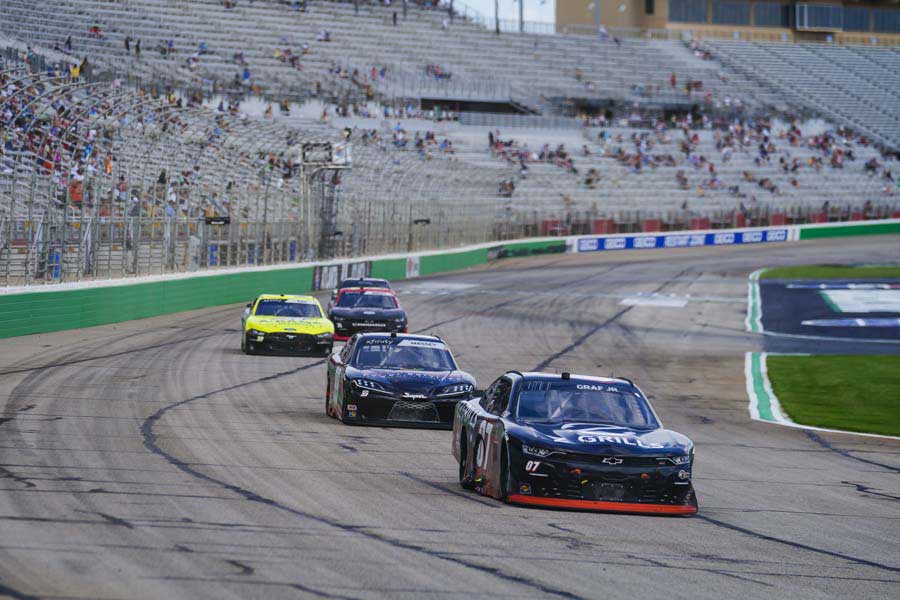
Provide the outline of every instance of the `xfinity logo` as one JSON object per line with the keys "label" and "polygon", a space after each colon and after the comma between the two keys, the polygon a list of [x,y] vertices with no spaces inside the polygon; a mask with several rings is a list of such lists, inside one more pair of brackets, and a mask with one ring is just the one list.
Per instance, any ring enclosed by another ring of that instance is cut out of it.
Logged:
{"label": "xfinity logo", "polygon": [[615,457],[607,457],[602,460],[603,464],[614,465],[618,465],[624,463],[623,459],[622,459]]}

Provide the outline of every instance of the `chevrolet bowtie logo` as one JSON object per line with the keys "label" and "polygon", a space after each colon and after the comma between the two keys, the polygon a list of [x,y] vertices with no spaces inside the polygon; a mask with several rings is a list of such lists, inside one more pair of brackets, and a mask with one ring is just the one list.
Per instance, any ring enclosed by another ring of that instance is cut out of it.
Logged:
{"label": "chevrolet bowtie logo", "polygon": [[623,459],[615,457],[607,457],[602,460],[603,464],[614,465],[618,465],[624,463]]}

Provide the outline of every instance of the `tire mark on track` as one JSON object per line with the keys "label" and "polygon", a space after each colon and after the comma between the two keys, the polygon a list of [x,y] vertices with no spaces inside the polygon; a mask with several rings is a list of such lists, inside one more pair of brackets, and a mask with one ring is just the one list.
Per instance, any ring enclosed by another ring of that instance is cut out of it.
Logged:
{"label": "tire mark on track", "polygon": [[117,357],[165,347],[222,335],[236,332],[233,330],[227,329],[219,332],[206,335],[195,336],[185,339],[173,340],[103,355],[98,355],[31,367],[25,367],[23,368],[0,372],[0,376],[38,371],[52,368],[70,366],[92,361]]}
{"label": "tire mark on track", "polygon": [[[557,359],[576,349],[591,337],[608,326],[614,323],[624,315],[634,308],[634,304],[624,308],[602,322],[595,325],[564,348],[546,358],[535,366],[532,371],[541,371],[546,368]],[[685,269],[676,274],[674,278],[664,282],[655,288],[652,293],[659,293],[669,285],[675,282],[683,275],[689,271]],[[608,273],[611,269],[601,273],[603,274]]]}
{"label": "tire mark on track", "polygon": [[313,363],[222,388],[176,402],[161,408],[148,417],[142,424],[140,430],[145,448],[188,475],[219,486],[240,496],[249,501],[257,502],[300,518],[305,519],[397,548],[421,554],[493,576],[506,582],[523,586],[539,593],[574,600],[583,600],[582,596],[560,589],[549,586],[530,578],[505,572],[496,567],[486,566],[458,556],[389,537],[326,517],[301,510],[260,495],[249,489],[216,478],[200,471],[162,448],[153,427],[168,413],[189,404],[212,396],[300,373],[325,364],[327,360],[320,360]]}
{"label": "tire mark on track", "polygon": [[471,493],[462,492],[457,490],[451,489],[447,486],[421,478],[408,472],[399,472],[400,475],[416,482],[446,493],[492,508],[500,508],[503,506],[495,501],[485,500],[482,496]]}
{"label": "tire mark on track", "polygon": [[900,473],[900,467],[893,466],[876,461],[859,457],[852,454],[851,451],[836,447],[831,443],[812,431],[804,430],[804,434],[810,439],[822,447],[838,454],[842,456],[859,462],[884,468],[896,473]]}
{"label": "tire mark on track", "polygon": [[760,540],[781,544],[792,548],[841,559],[852,563],[896,573],[900,573],[900,567],[895,567],[833,551],[818,548],[813,546],[760,533],[747,528],[717,520],[702,514],[696,514],[695,518],[713,525],[750,536]]}
{"label": "tire mark on track", "polygon": [[29,595],[7,586],[0,582],[0,596],[7,596],[16,600],[37,600],[36,596]]}

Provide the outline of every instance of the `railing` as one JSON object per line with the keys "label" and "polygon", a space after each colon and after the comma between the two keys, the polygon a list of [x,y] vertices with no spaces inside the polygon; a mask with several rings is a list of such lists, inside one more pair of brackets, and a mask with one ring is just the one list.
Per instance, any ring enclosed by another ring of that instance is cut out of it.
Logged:
{"label": "railing", "polygon": [[307,228],[299,221],[211,224],[201,220],[138,217],[104,218],[65,222],[46,218],[32,221],[0,217],[0,279],[4,285],[38,285],[90,279],[105,279],[244,266],[251,266],[452,247],[461,244],[542,236],[717,229],[900,218],[900,202],[878,204],[780,207],[756,206],[740,210],[677,211],[631,210],[618,212],[558,210],[524,210],[508,212],[488,224],[484,238],[453,237],[440,211],[420,215],[421,209],[391,210],[391,226],[380,231],[370,223],[357,223],[328,243],[331,249],[327,256],[315,250],[323,247],[321,239],[311,239]]}

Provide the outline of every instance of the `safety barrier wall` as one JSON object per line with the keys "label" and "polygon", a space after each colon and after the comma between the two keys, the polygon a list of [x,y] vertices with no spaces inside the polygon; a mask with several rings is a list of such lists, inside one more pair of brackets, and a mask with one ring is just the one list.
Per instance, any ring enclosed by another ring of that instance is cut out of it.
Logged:
{"label": "safety barrier wall", "polygon": [[463,269],[510,257],[569,252],[591,252],[627,249],[674,248],[695,246],[783,242],[830,237],[900,233],[900,219],[841,225],[810,225],[654,234],[579,236],[493,242],[459,249],[296,265],[215,270],[196,273],[64,284],[38,288],[0,288],[0,338],[88,327],[246,301],[263,292],[284,293],[305,293],[318,289],[327,289],[345,276],[368,275],[396,280]]}

